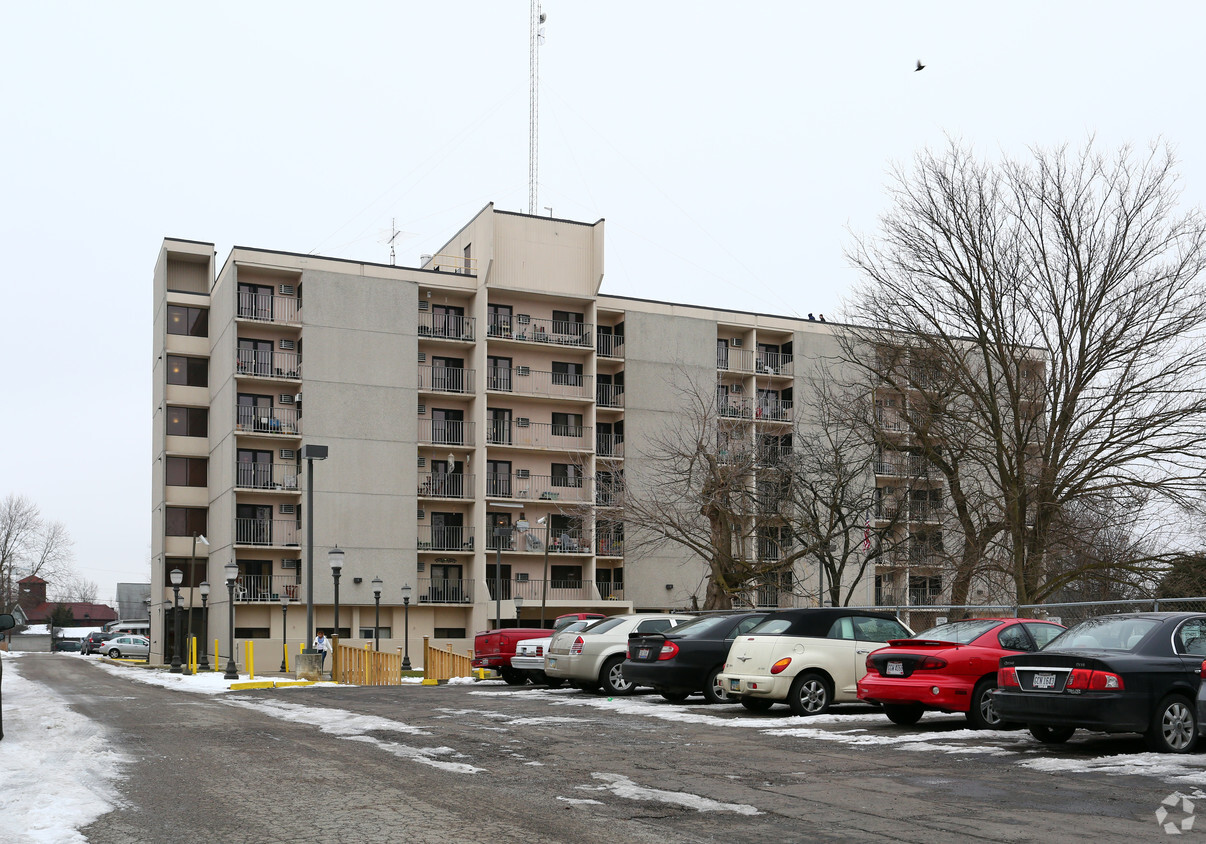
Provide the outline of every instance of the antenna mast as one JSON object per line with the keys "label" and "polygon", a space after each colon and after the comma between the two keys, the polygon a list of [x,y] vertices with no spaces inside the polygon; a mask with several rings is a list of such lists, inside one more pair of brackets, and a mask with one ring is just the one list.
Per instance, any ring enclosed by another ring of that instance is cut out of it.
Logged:
{"label": "antenna mast", "polygon": [[395,266],[395,242],[400,233],[396,227],[396,218],[391,218],[391,234],[388,240],[390,248],[390,266]]}
{"label": "antenna mast", "polygon": [[530,119],[529,142],[529,195],[528,214],[534,214],[538,207],[537,193],[538,167],[538,89],[539,71],[538,48],[543,39],[543,32],[541,25],[547,17],[540,11],[539,0],[531,0],[530,5]]}

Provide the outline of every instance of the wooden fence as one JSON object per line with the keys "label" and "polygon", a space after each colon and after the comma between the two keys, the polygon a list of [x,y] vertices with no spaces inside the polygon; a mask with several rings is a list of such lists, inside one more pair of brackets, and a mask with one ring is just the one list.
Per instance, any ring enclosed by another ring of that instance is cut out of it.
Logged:
{"label": "wooden fence", "polygon": [[401,684],[402,658],[401,648],[395,653],[380,652],[343,645],[334,645],[333,679],[340,684],[376,686]]}
{"label": "wooden fence", "polygon": [[423,667],[425,680],[447,680],[454,677],[472,677],[472,651],[464,655],[458,654],[450,649],[446,650],[430,646],[429,637],[423,636],[424,656]]}

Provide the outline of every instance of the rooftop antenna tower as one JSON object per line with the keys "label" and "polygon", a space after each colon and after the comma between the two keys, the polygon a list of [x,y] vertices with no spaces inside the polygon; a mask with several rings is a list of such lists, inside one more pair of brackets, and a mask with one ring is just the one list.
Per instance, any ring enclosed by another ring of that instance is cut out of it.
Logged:
{"label": "rooftop antenna tower", "polygon": [[395,242],[401,233],[396,227],[396,218],[391,218],[391,233],[387,241],[390,248],[390,266],[395,266]]}
{"label": "rooftop antenna tower", "polygon": [[528,213],[533,215],[538,208],[537,188],[538,172],[538,89],[539,71],[538,48],[544,40],[543,25],[547,17],[540,9],[539,0],[531,0],[530,5],[530,121],[529,144],[529,194]]}

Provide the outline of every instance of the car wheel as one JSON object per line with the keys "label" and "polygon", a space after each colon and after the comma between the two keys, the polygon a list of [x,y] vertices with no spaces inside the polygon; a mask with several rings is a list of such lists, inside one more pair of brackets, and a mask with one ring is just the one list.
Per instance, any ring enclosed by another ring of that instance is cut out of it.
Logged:
{"label": "car wheel", "polygon": [[824,714],[830,707],[832,700],[832,694],[827,680],[820,674],[813,672],[805,672],[798,676],[792,684],[788,697],[788,703],[794,715],[801,716],[810,716]]}
{"label": "car wheel", "polygon": [[681,703],[687,700],[691,693],[683,692],[675,692],[661,691],[660,694],[666,701],[673,703]]}
{"label": "car wheel", "polygon": [[744,696],[740,698],[741,705],[746,709],[752,712],[766,712],[772,708],[774,701],[769,699]]}
{"label": "car wheel", "polygon": [[976,685],[973,691],[970,708],[967,713],[967,718],[974,729],[1003,729],[1003,723],[996,710],[993,694],[996,688],[995,678],[983,678]]}
{"label": "car wheel", "polygon": [[605,662],[601,671],[600,680],[605,692],[614,695],[627,695],[635,692],[635,684],[625,679],[622,670],[624,657],[619,655],[612,657]]}
{"label": "car wheel", "polygon": [[1053,727],[1041,725],[1029,725],[1028,728],[1032,736],[1039,741],[1045,744],[1061,744],[1067,741],[1075,733],[1075,728],[1071,727]]}
{"label": "car wheel", "polygon": [[1197,721],[1194,707],[1189,700],[1179,695],[1169,695],[1161,701],[1154,711],[1151,724],[1145,736],[1148,748],[1154,752],[1167,753],[1188,753],[1193,750],[1197,736]]}
{"label": "car wheel", "polygon": [[718,678],[723,669],[723,666],[717,666],[708,676],[703,688],[703,694],[706,701],[711,704],[721,704],[732,703],[733,699],[727,692]]}
{"label": "car wheel", "polygon": [[121,657],[120,651],[117,648],[113,648],[108,651],[109,658],[117,659]]}
{"label": "car wheel", "polygon": [[513,668],[504,668],[499,668],[499,672],[502,678],[508,685],[515,686],[525,685],[528,681],[526,674],[522,671],[517,670]]}
{"label": "car wheel", "polygon": [[890,721],[901,726],[911,726],[917,724],[924,712],[924,707],[919,704],[912,703],[908,704],[883,704],[883,711]]}

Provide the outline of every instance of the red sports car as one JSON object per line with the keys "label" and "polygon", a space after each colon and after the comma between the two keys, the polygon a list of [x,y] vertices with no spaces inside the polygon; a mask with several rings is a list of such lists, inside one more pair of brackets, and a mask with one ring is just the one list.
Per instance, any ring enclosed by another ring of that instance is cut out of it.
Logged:
{"label": "red sports car", "polygon": [[858,682],[858,699],[882,705],[887,717],[896,724],[914,725],[926,710],[965,713],[972,726],[979,729],[998,727],[1002,723],[994,708],[992,692],[996,687],[998,663],[1001,657],[1040,649],[1065,629],[1061,624],[1031,619],[1002,618],[975,618],[946,623],[917,634],[913,639],[890,640],[888,647],[875,650],[866,659],[867,674]]}

